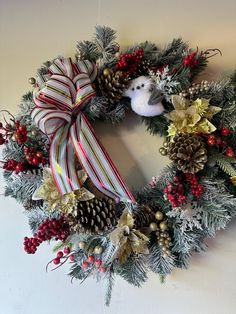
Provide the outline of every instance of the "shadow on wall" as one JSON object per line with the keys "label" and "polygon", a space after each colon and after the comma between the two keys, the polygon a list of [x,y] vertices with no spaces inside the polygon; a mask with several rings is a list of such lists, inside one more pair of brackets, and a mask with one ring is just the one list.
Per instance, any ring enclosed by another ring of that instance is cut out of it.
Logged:
{"label": "shadow on wall", "polygon": [[158,150],[162,145],[163,139],[156,134],[155,139],[146,131],[145,127],[141,122],[140,117],[132,113],[128,113],[124,121],[119,125],[111,125],[110,123],[102,122],[96,122],[92,124],[96,132],[115,164],[124,179],[131,189],[136,189],[145,185],[150,181],[151,177],[158,174],[163,167],[169,163],[168,157],[164,157],[159,154]]}

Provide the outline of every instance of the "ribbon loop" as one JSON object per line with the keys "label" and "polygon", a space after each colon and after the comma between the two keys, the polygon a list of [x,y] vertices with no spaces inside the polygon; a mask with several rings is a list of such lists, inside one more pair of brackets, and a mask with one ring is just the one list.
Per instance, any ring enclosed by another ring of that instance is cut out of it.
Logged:
{"label": "ribbon loop", "polygon": [[39,128],[46,134],[51,135],[50,156],[50,164],[54,180],[60,193],[65,194],[83,187],[77,175],[76,156],[96,187],[105,194],[113,198],[121,200],[135,202],[134,198],[122,179],[110,158],[96,136],[90,124],[84,115],[81,110],[86,103],[96,95],[91,83],[95,80],[97,74],[97,70],[96,66],[87,60],[80,61],[74,64],[70,58],[56,59],[49,68],[49,74],[39,77],[33,94],[36,107],[32,110],[32,117]]}

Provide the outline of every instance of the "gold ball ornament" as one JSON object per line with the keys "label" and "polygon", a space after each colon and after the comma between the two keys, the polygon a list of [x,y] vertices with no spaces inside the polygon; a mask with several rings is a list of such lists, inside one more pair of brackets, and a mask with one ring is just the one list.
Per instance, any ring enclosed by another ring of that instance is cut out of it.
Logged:
{"label": "gold ball ornament", "polygon": [[168,228],[168,227],[166,223],[167,222],[161,222],[159,226],[162,231],[166,231]]}
{"label": "gold ball ornament", "polygon": [[37,130],[32,130],[31,132],[31,136],[36,136],[38,134]]}
{"label": "gold ball ornament", "polygon": [[99,255],[102,254],[103,250],[104,249],[100,246],[96,246],[94,249],[93,253],[94,251],[94,253]]}
{"label": "gold ball ornament", "polygon": [[230,179],[233,185],[236,186],[236,176],[232,176]]}
{"label": "gold ball ornament", "polygon": [[33,77],[30,77],[28,80],[28,81],[31,85],[35,85],[36,81],[37,80]]}
{"label": "gold ball ornament", "polygon": [[166,156],[167,154],[167,149],[163,147],[162,146],[159,150],[159,151],[162,156]]}
{"label": "gold ball ornament", "polygon": [[157,211],[155,214],[155,218],[160,221],[163,220],[164,216],[164,215],[161,211]]}
{"label": "gold ball ornament", "polygon": [[164,141],[163,143],[163,147],[166,148],[168,148],[169,144],[169,142],[168,141]]}
{"label": "gold ball ornament", "polygon": [[103,75],[106,77],[107,77],[111,74],[111,70],[109,68],[105,68],[103,71]]}
{"label": "gold ball ornament", "polygon": [[85,244],[86,246],[85,242],[81,241],[78,243],[79,248],[83,250],[85,249]]}
{"label": "gold ball ornament", "polygon": [[149,227],[151,231],[156,231],[158,228],[157,224],[155,222],[151,222],[153,223],[150,223]]}

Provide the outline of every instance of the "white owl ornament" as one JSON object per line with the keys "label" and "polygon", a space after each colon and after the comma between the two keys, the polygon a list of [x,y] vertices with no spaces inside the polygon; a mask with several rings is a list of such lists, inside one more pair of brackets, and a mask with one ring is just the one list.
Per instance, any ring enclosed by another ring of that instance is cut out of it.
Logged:
{"label": "white owl ornament", "polygon": [[141,76],[132,80],[130,84],[128,89],[123,94],[131,99],[131,107],[133,111],[139,115],[143,116],[148,117],[156,116],[161,114],[165,111],[161,101],[163,97],[161,93],[155,86],[152,80],[149,77]]}

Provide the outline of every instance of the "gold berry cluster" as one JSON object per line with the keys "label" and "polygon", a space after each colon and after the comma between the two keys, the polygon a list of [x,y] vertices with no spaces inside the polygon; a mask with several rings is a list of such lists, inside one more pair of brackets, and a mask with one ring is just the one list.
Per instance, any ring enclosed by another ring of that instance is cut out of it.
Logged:
{"label": "gold berry cluster", "polygon": [[161,249],[163,258],[164,257],[166,257],[170,255],[171,238],[168,231],[168,226],[166,222],[166,218],[163,212],[159,211],[158,210],[155,214],[156,221],[150,223],[149,227],[151,231],[156,233],[157,239],[158,244]]}
{"label": "gold berry cluster", "polygon": [[184,90],[178,94],[180,95],[178,96],[185,97],[190,97],[190,98],[204,91],[207,91],[209,88],[211,84],[206,80],[204,80],[199,83],[193,83],[188,89]]}

